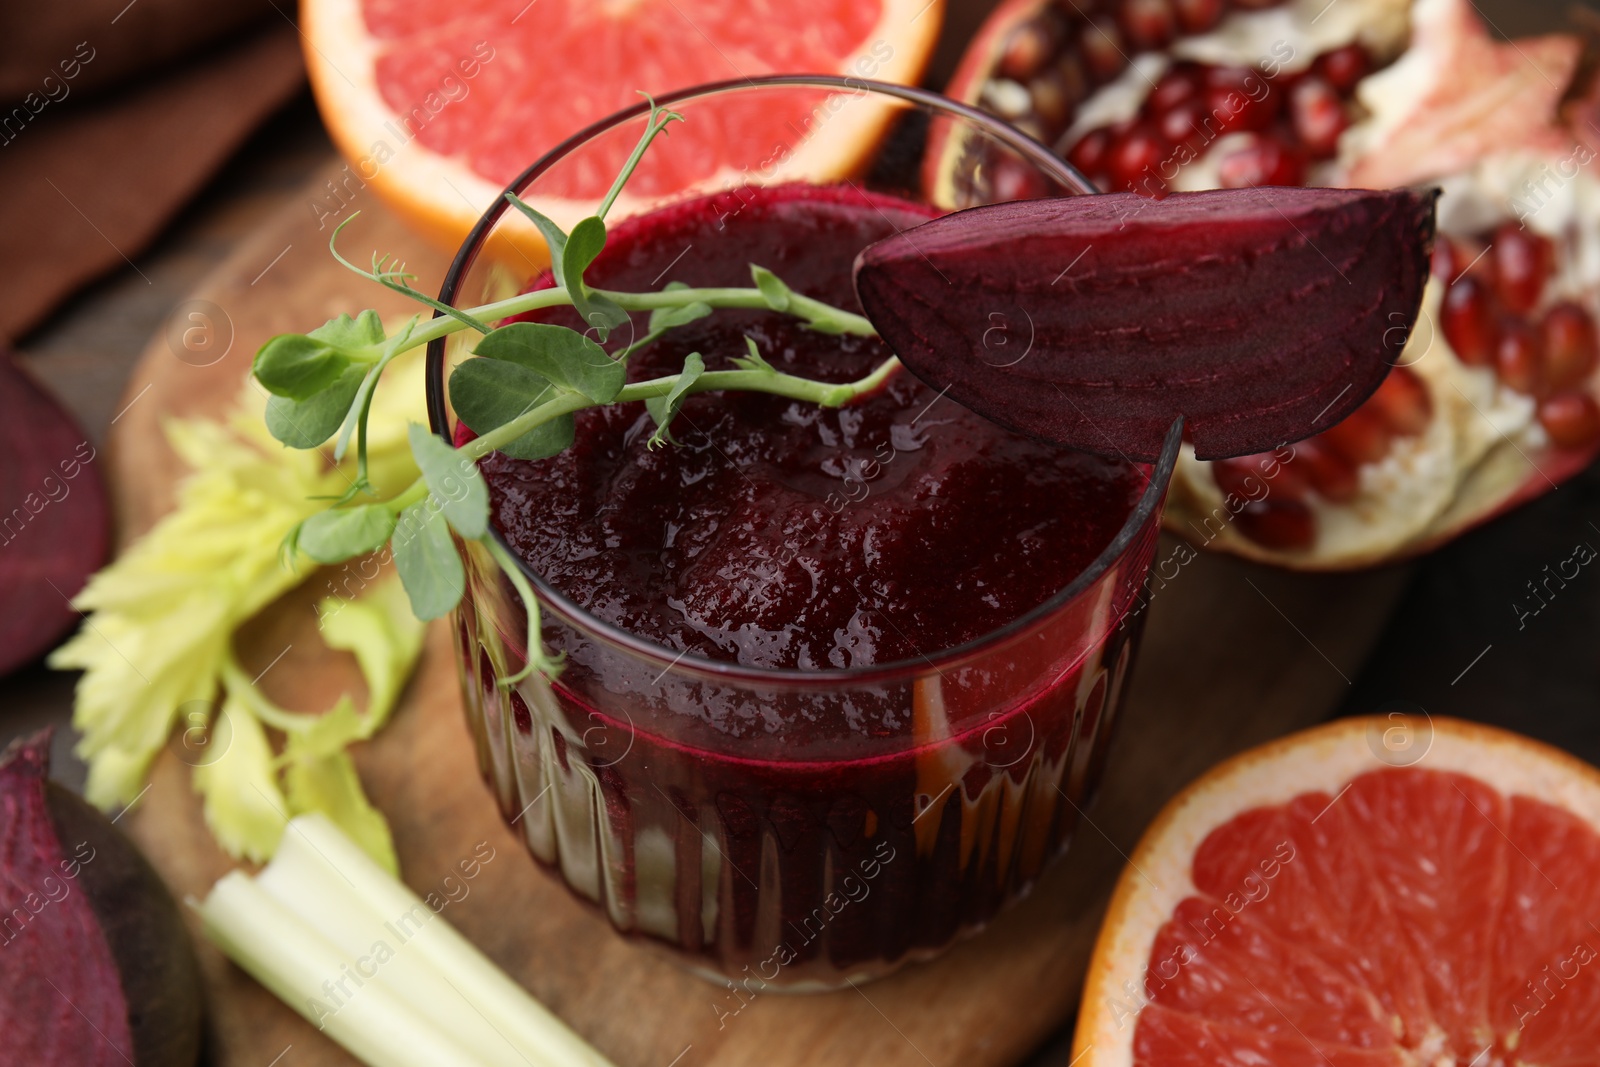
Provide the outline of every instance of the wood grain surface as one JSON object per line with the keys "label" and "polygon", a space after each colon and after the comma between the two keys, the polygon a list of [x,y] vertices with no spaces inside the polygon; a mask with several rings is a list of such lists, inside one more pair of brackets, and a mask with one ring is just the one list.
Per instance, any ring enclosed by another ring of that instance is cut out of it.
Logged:
{"label": "wood grain surface", "polygon": [[[1141,830],[1166,798],[1215,760],[1263,739],[1324,718],[1340,704],[1405,582],[1401,570],[1323,577],[1282,573],[1201,555],[1151,601],[1145,641],[1103,790],[1068,853],[1021,904],[938,960],[855,989],[816,995],[763,995],[718,1025],[724,990],[677,968],[665,951],[621,939],[600,915],[533,862],[502,822],[478,774],[463,719],[446,626],[433,628],[417,674],[390,726],[356,755],[373,801],[390,817],[406,882],[423,894],[434,888],[484,841],[495,855],[444,915],[621,1067],[772,1064],[997,1065],[1018,1063],[1074,1013],[1086,963],[1108,888]],[[210,363],[157,336],[133,374],[124,396],[139,399],[114,426],[108,454],[124,544],[171,506],[173,487],[184,473],[159,431],[166,416],[223,415],[239,394],[252,353],[265,337],[369,306],[400,313],[399,298],[334,266],[307,202],[327,178],[320,174],[231,255],[195,294],[231,332],[231,348]],[[320,1067],[353,1061],[208,946],[200,943],[209,999],[211,1062],[229,1067]],[[291,707],[323,708],[360,679],[348,657],[322,648],[311,608],[321,582],[314,580],[267,611],[239,639],[246,666],[267,671],[262,686]],[[123,821],[179,897],[201,896],[231,864],[210,842],[186,765],[170,750],[158,759],[151,788]],[[350,258],[360,261],[370,245],[399,254],[420,273],[419,288],[435,292],[444,261],[370,202],[348,234]]]}

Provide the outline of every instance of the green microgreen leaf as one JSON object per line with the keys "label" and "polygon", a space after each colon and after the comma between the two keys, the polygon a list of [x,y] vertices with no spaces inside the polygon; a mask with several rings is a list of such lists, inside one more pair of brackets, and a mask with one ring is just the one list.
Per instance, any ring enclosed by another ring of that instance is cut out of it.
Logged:
{"label": "green microgreen leaf", "polygon": [[667,394],[645,399],[646,409],[658,426],[647,442],[647,447],[652,450],[668,442],[677,445],[677,441],[670,432],[670,425],[681,409],[691,386],[704,372],[704,362],[699,353],[691,353],[686,357],[682,371]]}
{"label": "green microgreen leaf", "polygon": [[366,309],[355,319],[343,313],[310,332],[309,337],[323,342],[335,348],[347,351],[374,347],[382,343],[385,337],[384,328],[376,310]]}
{"label": "green microgreen leaf", "polygon": [[755,341],[747,335],[745,339],[748,353],[748,357],[732,357],[731,362],[742,370],[757,371],[771,373],[778,373],[775,368],[762,357]]}
{"label": "green microgreen leaf", "polygon": [[[670,307],[656,308],[650,315],[647,329],[650,334],[659,334],[710,315],[713,309],[710,305],[702,301],[695,301],[686,304]],[[673,281],[664,286],[664,291],[682,290],[689,288],[685,283]]]}
{"label": "green microgreen leaf", "polygon": [[610,298],[591,291],[584,281],[584,273],[606,245],[606,228],[602,219],[593,216],[580,220],[568,237],[562,252],[562,268],[560,276],[576,311],[587,325],[594,330],[598,341],[605,342],[610,331],[628,320],[628,314]]}
{"label": "green microgreen leaf", "polygon": [[279,396],[269,397],[265,417],[267,426],[274,437],[289,447],[307,449],[319,447],[338,431],[350,410],[368,369],[361,365],[349,365],[333,383],[321,391],[302,400]]}
{"label": "green microgreen leaf", "polygon": [[751,264],[751,276],[768,307],[775,311],[792,315],[804,321],[809,329],[831,335],[860,332],[864,323],[870,329],[870,324],[857,315],[798,294],[775,274],[765,268]]}
{"label": "green microgreen leaf", "polygon": [[337,563],[375,551],[388,541],[395,528],[395,514],[383,504],[367,504],[349,508],[337,508],[313,514],[301,524],[296,535],[296,543],[300,551],[317,562],[325,564]]}
{"label": "green microgreen leaf", "polygon": [[569,280],[581,279],[589,266],[604,248],[606,241],[606,228],[603,220],[593,215],[579,221],[569,235],[562,254],[564,277]]}
{"label": "green microgreen leaf", "polygon": [[751,274],[757,288],[770,309],[781,313],[789,311],[794,295],[793,290],[775,274],[766,268],[751,264]]}
{"label": "green microgreen leaf", "polygon": [[433,498],[449,523],[462,537],[475,540],[483,537],[487,530],[489,507],[487,487],[474,461],[431,433],[426,427],[412,422],[408,431],[413,456]]}
{"label": "green microgreen leaf", "polygon": [[577,392],[600,404],[612,402],[626,383],[625,367],[614,360],[595,342],[571,329],[549,324],[520,322],[501,327],[480,341],[474,351],[477,355],[526,367],[557,387]]}
{"label": "green microgreen leaf", "polygon": [[[547,379],[526,367],[512,362],[479,357],[466,360],[452,372],[449,385],[452,404],[461,420],[481,436],[557,397],[557,390]],[[515,459],[536,460],[556,455],[571,445],[575,436],[575,422],[571,414],[564,414],[539,425],[499,448],[501,452]]]}
{"label": "green microgreen leaf", "polygon": [[312,396],[333,384],[352,363],[341,351],[308,335],[284,334],[272,338],[258,351],[251,371],[264,388],[274,395],[298,401]]}
{"label": "green microgreen leaf", "polygon": [[566,289],[564,259],[568,237],[558,224],[532,207],[513,193],[507,191],[505,198],[534,224],[546,241],[550,256],[552,273],[557,286]]}
{"label": "green microgreen leaf", "polygon": [[443,617],[459,603],[465,588],[464,568],[449,532],[449,527],[437,503],[430,497],[407,507],[400,513],[392,543],[395,564],[415,616],[425,621]]}

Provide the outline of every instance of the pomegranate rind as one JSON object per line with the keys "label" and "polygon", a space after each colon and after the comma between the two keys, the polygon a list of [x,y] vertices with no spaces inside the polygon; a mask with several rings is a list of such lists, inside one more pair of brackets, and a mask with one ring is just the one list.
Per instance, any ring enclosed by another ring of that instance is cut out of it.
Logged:
{"label": "pomegranate rind", "polygon": [[[502,187],[475,173],[463,160],[434,151],[415,138],[390,151],[375,154],[375,144],[394,146],[404,120],[384,99],[376,77],[383,46],[368,30],[361,0],[301,0],[300,25],[305,61],[314,96],[332,141],[350,166],[336,180],[330,197],[349,202],[368,186],[418,233],[442,250],[454,252],[484,212],[502,193]],[[877,148],[888,124],[900,111],[867,94],[840,93],[837,108],[830,97],[826,137],[775,130],[773,136],[791,149],[762,181],[832,182],[857,174]],[[873,79],[912,86],[920,80],[942,25],[944,0],[884,0],[883,16],[854,51],[839,58],[836,70],[792,72],[855,75],[858,63],[870,55]],[[549,261],[543,240],[524,218],[508,216],[491,239],[489,253],[516,266],[524,275]],[[725,166],[671,196],[644,200],[624,194],[615,206],[616,217],[639,213],[678,195],[717,191],[749,182],[746,171]],[[534,198],[529,203],[565,227],[592,213],[598,201]],[[556,144],[529,145],[528,165]]]}
{"label": "pomegranate rind", "polygon": [[1354,778],[1390,767],[1409,766],[1469,775],[1509,796],[1524,796],[1561,808],[1600,834],[1600,770],[1560,750],[1509,731],[1447,718],[1373,716],[1340,720],[1273,741],[1216,765],[1167,803],[1144,834],[1116,884],[1091,960],[1078,1015],[1073,1062],[1084,1067],[1132,1067],[1138,1003],[1130,1003],[1128,989],[1142,990],[1155,937],[1183,899],[1196,893],[1190,866],[1202,842],[1214,830],[1251,809],[1281,805],[1302,794],[1321,792],[1333,798]]}
{"label": "pomegranate rind", "polygon": [[[984,21],[964,52],[944,92],[947,97],[977,107],[985,79],[997,64],[1009,32],[1042,6],[1040,0],[1004,0]],[[971,126],[965,125],[937,124],[930,134],[922,166],[923,194],[932,205],[946,211],[971,206],[956,192],[955,177],[960,161],[971,136]]]}

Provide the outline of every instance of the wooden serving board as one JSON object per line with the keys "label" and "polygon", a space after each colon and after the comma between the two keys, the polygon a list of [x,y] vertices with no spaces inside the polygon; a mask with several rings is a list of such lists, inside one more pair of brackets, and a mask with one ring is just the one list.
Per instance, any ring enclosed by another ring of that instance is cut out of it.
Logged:
{"label": "wooden serving board", "polygon": [[[495,853],[444,916],[622,1067],[873,1064],[980,1067],[1018,1063],[1073,1014],[1105,897],[1125,855],[1163,801],[1204,768],[1228,753],[1331,715],[1377,636],[1405,580],[1400,570],[1323,578],[1272,571],[1220,557],[1200,556],[1151,601],[1146,638],[1104,787],[1069,853],[1018,907],[938,960],[855,990],[816,995],[763,995],[718,1026],[725,990],[681,970],[662,952],[617,936],[601,915],[536,866],[503,823],[478,773],[463,719],[446,626],[434,626],[416,676],[390,727],[356,754],[369,793],[391,821],[405,878],[421,894],[437,888],[484,841]],[[307,203],[326,194],[319,174],[193,295],[218,309],[232,327],[232,347],[216,362],[177,356],[165,336],[153,341],[127,388],[131,406],[113,429],[110,464],[124,545],[167,510],[182,470],[159,430],[166,416],[223,415],[237,398],[255,347],[275,332],[306,329],[333,315],[375,305],[383,314],[408,312],[399,298],[335,266]],[[353,1061],[201,940],[194,926],[208,988],[212,1063],[229,1067],[321,1067]],[[360,682],[349,657],[322,648],[311,608],[323,583],[316,578],[262,615],[240,638],[245,666],[267,671],[262,685],[289,707],[316,709]],[[156,763],[152,787],[124,822],[179,897],[200,896],[233,864],[210,841],[186,765],[169,750]],[[358,261],[374,246],[408,259],[424,291],[436,291],[445,261],[362,194],[363,218],[346,232],[346,253]]]}

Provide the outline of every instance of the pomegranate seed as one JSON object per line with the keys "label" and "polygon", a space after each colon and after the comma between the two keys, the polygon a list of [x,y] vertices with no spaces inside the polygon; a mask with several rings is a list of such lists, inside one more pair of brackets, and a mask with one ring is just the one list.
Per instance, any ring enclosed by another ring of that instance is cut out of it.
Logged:
{"label": "pomegranate seed", "polygon": [[1124,135],[1145,121],[1142,116],[1136,114],[1130,117],[1116,121],[1108,127],[1112,133],[1114,139]]}
{"label": "pomegranate seed", "polygon": [[1199,70],[1187,64],[1180,64],[1171,68],[1159,79],[1143,105],[1147,114],[1161,116],[1183,103],[1192,100],[1200,94],[1203,83],[1203,76]]}
{"label": "pomegranate seed", "polygon": [[1115,21],[1105,16],[1100,16],[1090,20],[1084,29],[1080,40],[1079,53],[1083,56],[1093,80],[1098,83],[1107,81],[1116,76],[1126,65],[1123,36]]}
{"label": "pomegranate seed", "polygon": [[1271,125],[1272,118],[1271,109],[1264,108],[1262,103],[1251,99],[1241,88],[1214,87],[1207,90],[1206,103],[1219,134],[1262,130]]}
{"label": "pomegranate seed", "polygon": [[1498,227],[1494,235],[1492,252],[1494,281],[1498,296],[1506,309],[1516,314],[1527,314],[1537,305],[1553,261],[1553,250],[1549,239],[1525,229],[1514,223],[1508,222]]}
{"label": "pomegranate seed", "polygon": [[1158,128],[1163,137],[1173,145],[1188,145],[1198,151],[1206,142],[1205,123],[1209,115],[1200,100],[1190,100],[1169,110],[1158,119]]}
{"label": "pomegranate seed", "polygon": [[1509,319],[1502,323],[1495,355],[1496,370],[1501,381],[1513,390],[1528,395],[1539,395],[1542,383],[1542,361],[1538,336],[1524,321]]}
{"label": "pomegranate seed", "polygon": [[1390,450],[1392,439],[1389,429],[1379,414],[1362,407],[1331,428],[1318,435],[1318,439],[1355,466],[1376,462],[1384,457]]}
{"label": "pomegranate seed", "polygon": [[1468,275],[1448,287],[1441,303],[1440,324],[1445,339],[1463,364],[1484,367],[1492,362],[1496,346],[1496,329],[1491,314],[1488,291],[1478,279]]}
{"label": "pomegranate seed", "polygon": [[1152,125],[1141,123],[1117,139],[1108,152],[1106,169],[1113,188],[1131,190],[1152,195],[1164,191],[1164,184],[1158,172],[1159,165],[1165,160],[1169,147]]}
{"label": "pomegranate seed", "polygon": [[1251,540],[1265,547],[1284,550],[1307,549],[1314,543],[1316,535],[1315,519],[1309,508],[1302,501],[1269,499],[1248,502],[1236,517],[1240,531]]}
{"label": "pomegranate seed", "polygon": [[1278,93],[1273,92],[1264,76],[1250,67],[1209,67],[1204,74],[1207,87],[1207,103],[1213,111],[1220,133],[1266,130],[1277,116],[1281,103]]}
{"label": "pomegranate seed", "polygon": [[1222,159],[1219,165],[1219,183],[1224,188],[1247,188],[1259,186],[1298,186],[1304,182],[1304,163],[1300,155],[1273,138],[1257,135],[1253,142],[1230,153]]}
{"label": "pomegranate seed", "polygon": [[1436,235],[1431,264],[1431,272],[1434,277],[1448,284],[1459,274],[1466,264],[1461,259],[1460,250],[1451,238],[1441,233]]}
{"label": "pomegranate seed", "polygon": [[1134,49],[1140,52],[1161,49],[1171,42],[1177,31],[1175,14],[1169,0],[1125,0],[1120,12],[1120,23],[1128,40]]}
{"label": "pomegranate seed", "polygon": [[1336,154],[1339,137],[1350,124],[1342,101],[1332,85],[1318,77],[1308,77],[1298,81],[1290,94],[1290,104],[1293,126],[1301,142],[1315,159],[1331,158]]}
{"label": "pomegranate seed", "polygon": [[999,60],[998,68],[1001,75],[1014,80],[1025,81],[1038,74],[1060,46],[1061,24],[1055,18],[1040,16],[1031,19],[1015,27],[1007,38]]}
{"label": "pomegranate seed", "polygon": [[1074,56],[1070,64],[1064,63],[1044,72],[1030,81],[1027,86],[1033,105],[1034,112],[1041,122],[1052,128],[1052,136],[1059,133],[1068,123],[1076,106],[1088,92],[1081,68]]}
{"label": "pomegranate seed", "polygon": [[1087,177],[1096,178],[1104,175],[1107,156],[1111,141],[1110,131],[1103,127],[1089,131],[1079,139],[1066,154],[1067,161]]}
{"label": "pomegranate seed", "polygon": [[1211,466],[1211,472],[1220,490],[1226,495],[1234,495],[1244,500],[1265,495],[1266,483],[1254,461],[1254,457],[1240,457],[1215,461]]}
{"label": "pomegranate seed", "polygon": [[1215,461],[1211,466],[1213,476],[1221,490],[1246,499],[1267,496],[1301,499],[1309,487],[1305,475],[1292,464],[1281,461],[1272,452]]}
{"label": "pomegranate seed", "polygon": [[1184,33],[1189,34],[1201,33],[1211,29],[1220,21],[1224,11],[1224,0],[1172,0],[1178,22]]}
{"label": "pomegranate seed", "polygon": [[990,191],[991,201],[997,203],[1039,198],[1047,194],[1045,179],[1036,168],[1008,154],[1004,154],[990,161]]}
{"label": "pomegranate seed", "polygon": [[1323,78],[1342,95],[1349,95],[1357,84],[1370,71],[1370,59],[1359,44],[1353,43],[1320,55],[1313,63],[1313,70]]}
{"label": "pomegranate seed", "polygon": [[1481,241],[1468,237],[1453,236],[1449,238],[1441,234],[1436,237],[1433,274],[1448,283],[1463,275],[1478,279],[1481,284],[1492,285],[1490,257],[1486,253],[1486,247]]}
{"label": "pomegranate seed", "polygon": [[1347,502],[1355,497],[1360,489],[1358,471],[1341,456],[1331,450],[1316,437],[1293,444],[1294,457],[1290,464],[1302,470],[1308,482],[1323,498],[1336,503]]}
{"label": "pomegranate seed", "polygon": [[1563,390],[1582,384],[1591,376],[1600,358],[1600,348],[1594,323],[1582,308],[1572,302],[1564,301],[1551,307],[1544,316],[1540,331],[1545,357],[1547,383],[1552,390]]}
{"label": "pomegranate seed", "polygon": [[1201,68],[1206,86],[1245,89],[1253,84],[1250,80],[1255,73],[1253,68],[1235,65],[1208,65]]}
{"label": "pomegranate seed", "polygon": [[1420,377],[1406,367],[1395,367],[1367,403],[1396,436],[1415,436],[1426,429],[1432,419],[1432,399]]}
{"label": "pomegranate seed", "polygon": [[1565,392],[1548,398],[1539,405],[1538,418],[1553,442],[1561,448],[1578,448],[1595,443],[1600,437],[1600,407],[1589,393]]}

